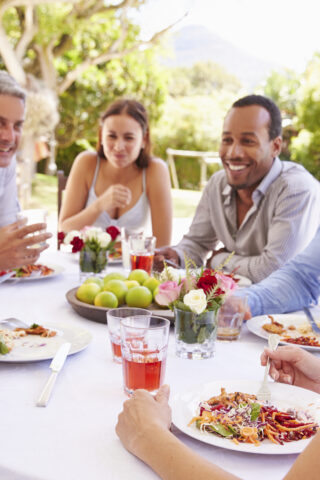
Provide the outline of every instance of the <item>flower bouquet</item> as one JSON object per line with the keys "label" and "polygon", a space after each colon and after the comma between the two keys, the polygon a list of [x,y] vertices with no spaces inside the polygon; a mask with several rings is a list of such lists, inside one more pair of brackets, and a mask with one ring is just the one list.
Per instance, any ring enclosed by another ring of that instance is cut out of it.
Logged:
{"label": "flower bouquet", "polygon": [[108,260],[108,252],[113,252],[115,242],[120,232],[118,228],[110,225],[105,231],[99,227],[86,227],[80,231],[73,230],[66,234],[59,232],[58,237],[59,243],[72,246],[72,252],[75,253],[80,252],[80,256],[79,263],[81,273],[97,274],[101,273],[106,267]]}
{"label": "flower bouquet", "polygon": [[163,283],[159,284],[155,300],[160,306],[166,306],[175,311],[176,354],[184,358],[210,358],[214,352],[214,343],[217,331],[217,313],[227,297],[237,288],[237,283],[231,274],[222,273],[221,269],[225,264],[216,270],[206,269],[197,269],[195,264],[189,259],[185,257],[186,276],[182,277],[171,267],[166,266],[160,277]]}

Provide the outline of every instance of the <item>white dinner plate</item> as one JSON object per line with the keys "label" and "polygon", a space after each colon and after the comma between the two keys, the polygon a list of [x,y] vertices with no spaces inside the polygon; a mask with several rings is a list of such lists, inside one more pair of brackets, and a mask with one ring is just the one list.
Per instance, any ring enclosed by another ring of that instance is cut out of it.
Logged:
{"label": "white dinner plate", "polygon": [[[214,446],[236,451],[241,452],[260,454],[296,454],[301,452],[307,445],[310,441],[310,439],[289,442],[282,445],[276,445],[266,439],[257,446],[247,443],[236,444],[230,440],[205,432],[200,432],[195,425],[188,426],[188,424],[193,417],[198,414],[198,407],[199,403],[221,393],[221,387],[224,387],[229,394],[237,391],[250,394],[256,394],[262,382],[234,380],[225,381],[221,380],[202,385],[189,391],[178,394],[173,398],[172,407],[172,420],[176,427],[187,435],[193,438]],[[269,384],[272,395],[271,402],[279,409],[284,409],[293,408],[310,413],[316,422],[320,424],[320,396],[314,392],[290,385],[274,383]]]}
{"label": "white dinner plate", "polygon": [[13,349],[7,355],[0,355],[0,362],[12,363],[23,362],[33,362],[47,360],[53,358],[60,345],[66,342],[70,342],[71,344],[69,355],[76,353],[84,349],[91,342],[92,338],[91,334],[83,328],[77,327],[51,325],[45,324],[44,327],[57,331],[57,335],[53,337],[42,337],[38,335],[28,335],[15,340]]}
{"label": "white dinner plate", "polygon": [[[309,325],[305,315],[302,313],[291,313],[289,314],[271,314],[274,320],[282,324],[286,327],[293,325],[297,327],[305,325]],[[260,315],[252,318],[246,322],[249,331],[254,334],[268,341],[269,333],[261,327],[266,323],[270,323],[270,320],[267,315]],[[316,352],[320,352],[320,347],[313,346],[299,345],[299,347],[312,351]],[[292,343],[280,341],[281,344],[292,345]],[[320,319],[320,317],[316,316],[317,323]]]}
{"label": "white dinner plate", "polygon": [[48,275],[33,275],[26,277],[11,277],[6,280],[9,281],[16,282],[25,281],[30,281],[47,279],[55,277],[59,275],[64,271],[64,267],[60,266],[61,265],[45,264],[41,264],[53,270],[53,272]]}

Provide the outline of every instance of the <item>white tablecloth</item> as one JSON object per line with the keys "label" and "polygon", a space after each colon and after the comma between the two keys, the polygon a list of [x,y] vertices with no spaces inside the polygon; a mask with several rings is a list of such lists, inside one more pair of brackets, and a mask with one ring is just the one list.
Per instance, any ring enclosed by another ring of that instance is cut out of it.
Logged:
{"label": "white tablecloth", "polygon": [[[42,263],[54,263],[65,267],[65,272],[56,278],[13,283],[6,282],[0,285],[1,318],[14,316],[27,322],[44,323],[53,323],[57,325],[81,326],[91,332],[93,339],[86,349],[67,358],[66,363],[58,378],[50,402],[46,408],[35,407],[36,401],[50,373],[50,361],[14,364],[0,363],[1,392],[0,397],[1,414],[0,433],[0,480],[40,480],[64,480],[147,479],[158,478],[147,466],[124,449],[115,433],[116,419],[126,398],[122,388],[122,367],[112,362],[107,326],[80,317],[67,302],[65,296],[66,292],[79,284],[78,266],[74,255],[58,252],[46,252],[41,258]],[[244,326],[240,341],[234,342],[216,342],[216,356],[210,360],[196,361],[177,359],[174,354],[174,341],[171,333],[165,381],[171,385],[172,394],[214,380],[222,380],[233,379],[256,380],[262,378],[264,372],[258,359],[266,341],[252,335]],[[244,479],[275,480],[282,478],[295,460],[296,455],[283,455],[279,456],[239,453],[215,447],[196,441],[174,429],[174,433],[185,443],[211,461]]]}

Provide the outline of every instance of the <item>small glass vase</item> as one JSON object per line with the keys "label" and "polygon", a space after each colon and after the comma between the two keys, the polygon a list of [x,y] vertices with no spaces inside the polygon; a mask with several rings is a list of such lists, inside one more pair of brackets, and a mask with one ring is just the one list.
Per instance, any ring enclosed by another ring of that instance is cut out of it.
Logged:
{"label": "small glass vase", "polygon": [[104,249],[100,249],[97,251],[91,249],[86,246],[80,251],[79,261],[80,273],[80,281],[83,282],[87,278],[91,276],[96,276],[103,277],[108,263],[108,251]]}
{"label": "small glass vase", "polygon": [[215,346],[215,341],[217,333],[217,315],[215,311],[207,311],[198,315],[194,313],[176,308],[174,309],[175,319],[175,337],[176,355],[181,358],[192,359],[206,359],[214,356]]}

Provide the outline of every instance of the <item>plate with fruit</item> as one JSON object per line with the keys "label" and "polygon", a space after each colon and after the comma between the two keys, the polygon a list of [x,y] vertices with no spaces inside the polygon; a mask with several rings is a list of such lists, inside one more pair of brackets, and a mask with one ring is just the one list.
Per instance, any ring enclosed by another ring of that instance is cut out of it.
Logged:
{"label": "plate with fruit", "polygon": [[90,277],[78,287],[69,290],[66,294],[67,300],[75,311],[80,315],[91,320],[102,323],[107,323],[106,313],[109,309],[128,306],[148,309],[158,316],[163,316],[173,322],[174,316],[172,311],[166,308],[161,307],[154,302],[154,294],[160,282],[154,277],[150,276],[143,270],[137,269],[130,272],[128,277],[119,272],[114,272],[107,274],[104,278]]}

